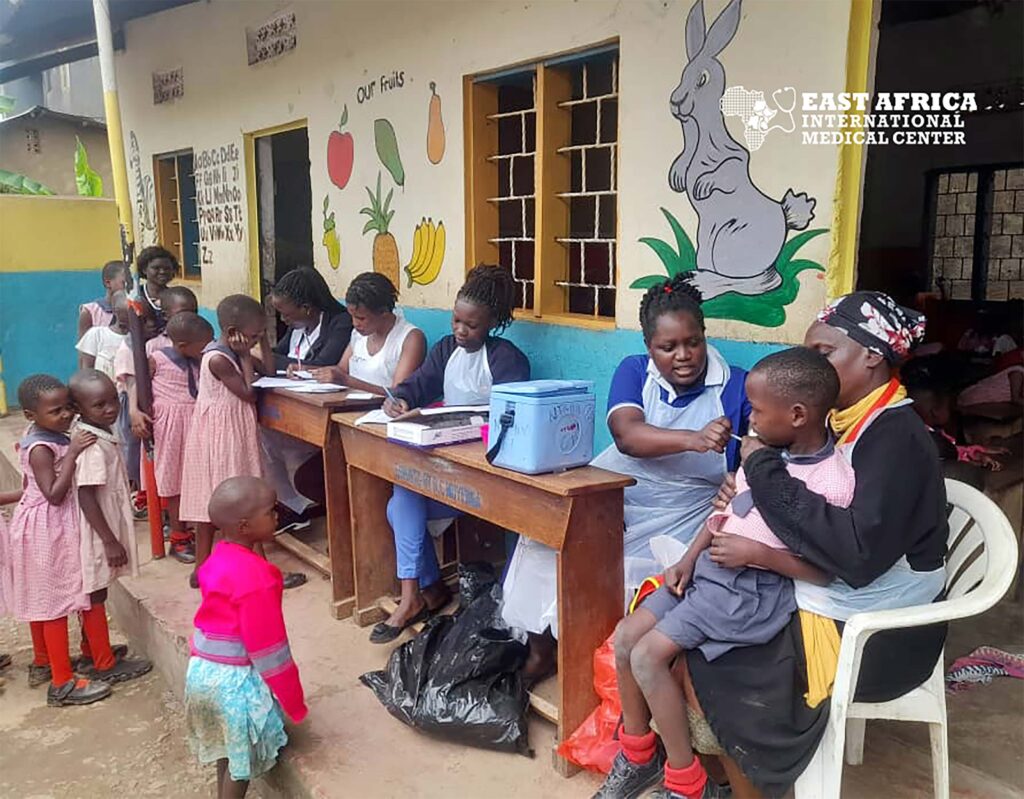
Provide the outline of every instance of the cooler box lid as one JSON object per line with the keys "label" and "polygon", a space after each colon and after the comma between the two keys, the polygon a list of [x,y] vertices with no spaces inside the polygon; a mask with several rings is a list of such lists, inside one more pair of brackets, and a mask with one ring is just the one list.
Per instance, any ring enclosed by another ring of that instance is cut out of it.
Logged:
{"label": "cooler box lid", "polygon": [[492,387],[492,395],[507,395],[538,398],[556,396],[568,396],[592,394],[594,385],[593,381],[579,380],[563,380],[549,379],[499,384]]}

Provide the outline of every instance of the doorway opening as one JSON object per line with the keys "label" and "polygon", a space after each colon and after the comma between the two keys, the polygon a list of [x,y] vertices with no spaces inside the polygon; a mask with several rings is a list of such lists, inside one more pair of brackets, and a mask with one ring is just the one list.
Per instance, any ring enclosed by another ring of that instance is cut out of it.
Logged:
{"label": "doorway opening", "polygon": [[[313,266],[313,246],[311,216],[312,207],[308,131],[304,121],[253,136],[257,227],[260,298],[268,308],[268,322],[277,318],[269,304],[270,289],[285,273],[301,266]],[[273,340],[284,331],[274,322],[269,325]]]}

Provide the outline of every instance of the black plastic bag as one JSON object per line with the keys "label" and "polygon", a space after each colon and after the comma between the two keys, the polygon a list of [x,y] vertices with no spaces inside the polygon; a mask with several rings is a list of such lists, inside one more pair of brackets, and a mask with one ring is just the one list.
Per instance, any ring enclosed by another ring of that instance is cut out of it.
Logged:
{"label": "black plastic bag", "polygon": [[454,616],[439,616],[430,620],[419,635],[394,650],[385,670],[365,673],[360,680],[370,688],[390,713],[405,724],[439,738],[473,746],[532,755],[529,748],[526,715],[528,699],[519,672],[527,656],[527,646],[512,637],[509,631],[495,628],[501,597],[501,587],[490,564],[473,562],[459,567],[460,609]]}

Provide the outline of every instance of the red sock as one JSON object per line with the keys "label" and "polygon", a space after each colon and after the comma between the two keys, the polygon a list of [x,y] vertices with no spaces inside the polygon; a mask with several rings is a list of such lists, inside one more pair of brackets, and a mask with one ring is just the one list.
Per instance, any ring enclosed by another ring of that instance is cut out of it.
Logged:
{"label": "red sock", "polygon": [[664,770],[665,776],[665,787],[674,792],[682,795],[690,799],[700,799],[707,781],[708,776],[698,757],[694,757],[690,765],[683,768],[673,769],[667,763]]}
{"label": "red sock", "polygon": [[192,534],[187,530],[172,530],[170,532],[169,538],[172,545],[181,545],[189,543],[192,539]]}
{"label": "red sock", "polygon": [[639,736],[631,735],[625,732],[624,726],[620,725],[619,732],[619,739],[625,756],[632,763],[638,765],[649,763],[655,754],[656,746],[656,738],[654,732],[649,730],[647,734]]}
{"label": "red sock", "polygon": [[97,603],[82,613],[82,624],[92,652],[94,665],[97,670],[104,671],[111,668],[115,663],[115,659],[111,649],[109,638],[109,630],[104,603]]}
{"label": "red sock", "polygon": [[52,685],[57,686],[63,685],[73,678],[69,652],[68,619],[64,618],[48,621],[42,623],[46,649],[52,672]]}
{"label": "red sock", "polygon": [[30,629],[33,647],[33,665],[38,666],[46,666],[50,665],[44,633],[44,622],[35,621],[37,622],[30,622]]}
{"label": "red sock", "polygon": [[80,618],[81,641],[80,648],[82,656],[87,659],[92,659],[92,653],[86,633],[84,623],[84,619]]}

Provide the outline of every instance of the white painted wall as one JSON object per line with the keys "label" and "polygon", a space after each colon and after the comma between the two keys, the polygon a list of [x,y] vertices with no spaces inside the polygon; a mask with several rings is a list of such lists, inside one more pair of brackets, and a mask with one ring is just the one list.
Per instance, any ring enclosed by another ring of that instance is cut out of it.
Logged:
{"label": "white painted wall", "polygon": [[[243,134],[306,117],[309,125],[316,265],[339,295],[354,275],[371,268],[372,235],[360,235],[366,218],[358,214],[379,171],[390,184],[373,148],[373,119],[383,116],[394,123],[407,176],[405,188],[395,190],[393,230],[403,263],[410,257],[414,226],[424,215],[443,220],[448,231],[447,254],[441,276],[433,285],[403,291],[403,303],[448,308],[465,270],[462,77],[620,37],[619,275],[618,326],[635,327],[640,293],[624,288],[637,277],[662,271],[659,260],[638,239],[644,235],[672,239],[658,208],[669,208],[696,240],[696,218],[686,198],[670,191],[665,177],[683,142],[678,124],[669,114],[668,99],[684,64],[683,29],[690,2],[584,0],[415,2],[403,0],[292,3],[214,0],[178,8],[128,23],[126,51],[117,54],[117,68],[125,130],[137,133],[143,177],[151,171],[153,154],[191,147],[195,153],[232,144],[242,150]],[[850,0],[745,0],[740,30],[722,57],[729,84],[770,91],[790,84],[800,91],[842,91]],[[751,158],[753,182],[768,196],[779,199],[789,187],[817,198],[816,227],[830,225],[838,148],[801,145],[798,134],[774,132]],[[205,268],[200,302],[209,307],[230,292],[249,289],[248,240],[208,244],[214,261]],[[754,340],[797,340],[824,300],[824,282],[808,274],[784,328],[767,330],[737,323],[711,322],[712,334]],[[246,62],[245,29],[288,7],[297,13],[298,49],[269,63],[250,68]],[[343,191],[332,186],[326,174],[326,142],[347,103],[356,152],[354,177]],[[438,84],[448,148],[439,166],[428,163],[425,146],[431,80]],[[321,203],[326,192],[336,216],[343,254],[340,270],[332,270],[321,242]],[[150,74],[184,65],[184,98],[154,107]],[[356,100],[357,87],[404,69],[405,85],[361,105]],[[830,237],[822,235],[801,251],[801,256],[826,263]],[[708,25],[726,2],[707,0]],[[742,123],[731,117],[729,129],[742,142]]]}

